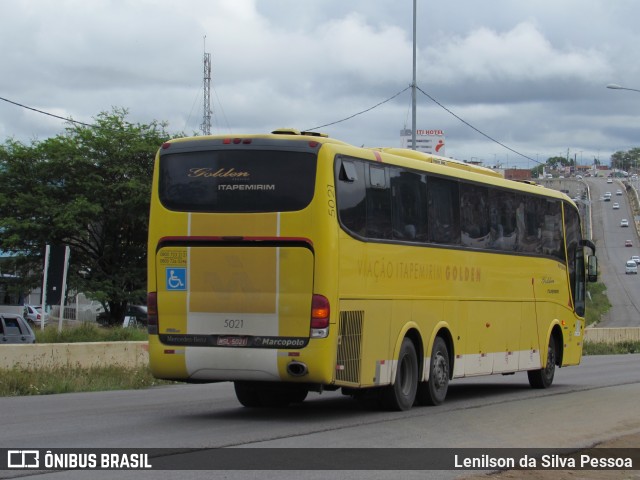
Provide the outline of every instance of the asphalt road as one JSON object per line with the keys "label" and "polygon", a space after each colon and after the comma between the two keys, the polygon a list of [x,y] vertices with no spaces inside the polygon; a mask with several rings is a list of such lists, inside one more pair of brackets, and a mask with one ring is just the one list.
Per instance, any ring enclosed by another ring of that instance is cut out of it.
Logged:
{"label": "asphalt road", "polygon": [[[611,184],[607,183],[605,178],[591,178],[586,180],[591,192],[591,200],[593,224],[593,234],[597,249],[601,281],[607,286],[607,296],[613,306],[598,326],[607,327],[640,326],[640,275],[625,274],[625,262],[633,255],[640,255],[640,243],[626,190],[622,182],[616,179]],[[606,192],[612,192],[611,201],[600,200]],[[629,220],[629,227],[620,227],[622,218]],[[625,240],[631,240],[633,247],[625,247]],[[620,208],[613,210],[613,203],[618,203]],[[621,190],[624,195],[616,195],[616,190]]]}
{"label": "asphalt road", "polygon": [[[585,190],[589,191],[590,197],[587,201],[590,208],[593,239],[596,245],[600,276],[599,280],[607,286],[607,296],[613,306],[597,326],[602,327],[640,327],[640,275],[625,274],[625,262],[633,255],[640,255],[640,240],[625,187],[621,180],[615,178],[611,184],[603,177],[591,177],[583,180],[577,180],[573,178],[563,179],[544,180],[543,184],[551,188],[568,191],[572,198]],[[603,199],[605,192],[612,192],[611,200],[607,202]],[[629,220],[629,227],[621,227],[622,218]],[[631,240],[633,247],[625,247],[625,240]],[[618,203],[619,209],[613,209],[613,203]],[[623,195],[615,195],[619,189]]]}
{"label": "asphalt road", "polygon": [[[526,374],[472,378],[453,381],[446,403],[438,407],[417,407],[407,412],[384,412],[364,407],[337,392],[310,395],[304,404],[286,409],[247,409],[238,405],[230,383],[204,385],[180,385],[143,390],[0,398],[0,448],[167,448],[175,455],[182,449],[193,449],[201,454],[219,447],[290,449],[296,447],[316,449],[320,457],[326,448],[466,448],[582,448],[615,437],[640,431],[640,355],[584,357],[582,365],[558,370],[552,389],[534,390],[528,386]],[[342,472],[305,471],[301,476],[299,472],[266,470],[230,471],[218,472],[190,471],[178,478],[366,478],[453,478],[466,472],[445,471],[429,472],[358,471]],[[66,472],[27,473],[42,479],[129,478],[177,478],[175,471],[138,472]],[[0,478],[8,478],[17,472],[0,472]]]}

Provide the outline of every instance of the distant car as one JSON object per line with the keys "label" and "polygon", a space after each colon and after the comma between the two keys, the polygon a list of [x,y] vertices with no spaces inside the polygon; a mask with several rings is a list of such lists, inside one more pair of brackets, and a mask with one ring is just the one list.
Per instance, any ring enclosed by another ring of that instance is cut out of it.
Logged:
{"label": "distant car", "polygon": [[107,312],[102,312],[97,315],[97,323],[103,326],[111,327],[114,326],[133,326],[146,327],[148,318],[147,307],[143,305],[129,305],[125,313],[123,322],[118,322],[118,320],[111,318]]}
{"label": "distant car", "polygon": [[625,240],[625,247],[632,247],[633,245],[631,240]]}
{"label": "distant car", "polygon": [[635,261],[629,259],[626,263],[625,270],[625,274],[638,274],[638,266]]}
{"label": "distant car", "polygon": [[632,256],[631,256],[630,260],[632,260],[636,262],[636,264],[640,265],[640,256],[636,255]]}
{"label": "distant car", "polygon": [[34,332],[26,320],[22,316],[15,314],[2,313],[0,316],[0,345],[5,344],[32,344],[36,342],[36,340]]}
{"label": "distant car", "polygon": [[127,326],[147,327],[148,319],[148,315],[147,306],[141,305],[129,305],[125,314],[125,322],[128,318],[133,320],[133,322],[129,321]]}
{"label": "distant car", "polygon": [[607,182],[608,184],[613,183],[613,182],[612,178],[607,178]]}
{"label": "distant car", "polygon": [[612,208],[613,209],[618,209],[620,208],[619,203],[613,203]]}
{"label": "distant car", "polygon": [[621,196],[623,194],[622,190],[618,189],[616,192],[617,197],[618,196]]}
{"label": "distant car", "polygon": [[621,219],[620,226],[623,227],[629,227],[629,223],[627,219]]}
{"label": "distant car", "polygon": [[49,315],[46,313],[42,313],[42,306],[25,305],[23,312],[23,318],[33,327],[42,327],[43,318],[45,327],[49,322]]}
{"label": "distant car", "polygon": [[580,175],[576,175],[576,177],[574,178],[581,180],[583,177]]}
{"label": "distant car", "polygon": [[606,192],[604,196],[604,200],[606,201],[610,201],[611,197],[611,192]]}

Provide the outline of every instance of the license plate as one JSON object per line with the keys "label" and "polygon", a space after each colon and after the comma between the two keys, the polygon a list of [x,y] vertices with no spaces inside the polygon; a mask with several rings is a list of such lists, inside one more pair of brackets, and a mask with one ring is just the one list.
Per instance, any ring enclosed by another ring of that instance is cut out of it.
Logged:
{"label": "license plate", "polygon": [[246,346],[248,342],[248,337],[230,336],[221,336],[217,338],[217,346],[226,346],[233,347]]}

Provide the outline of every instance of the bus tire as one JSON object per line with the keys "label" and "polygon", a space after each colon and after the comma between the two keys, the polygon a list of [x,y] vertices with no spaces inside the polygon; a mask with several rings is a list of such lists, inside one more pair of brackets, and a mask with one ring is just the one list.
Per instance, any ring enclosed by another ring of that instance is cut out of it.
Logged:
{"label": "bus tire", "polygon": [[416,349],[412,341],[408,338],[404,338],[399,353],[394,384],[384,388],[381,393],[381,402],[383,407],[390,410],[399,411],[404,411],[410,409],[414,403],[418,384],[418,365]]}
{"label": "bus tire", "polygon": [[234,387],[237,399],[244,407],[253,408],[262,406],[262,403],[260,399],[260,392],[254,382],[239,381],[234,382]]}
{"label": "bus tire", "polygon": [[446,397],[448,389],[450,374],[450,366],[448,350],[446,343],[442,337],[438,336],[435,340],[432,350],[429,368],[429,381],[419,383],[415,402],[419,405],[425,405],[434,406],[442,404]]}
{"label": "bus tire", "polygon": [[300,386],[296,385],[294,386],[292,385],[288,393],[289,398],[289,402],[294,404],[299,403],[303,403],[307,397],[309,390],[305,387]]}
{"label": "bus tire", "polygon": [[554,378],[557,354],[556,356],[556,344],[553,336],[551,336],[548,347],[547,356],[547,363],[545,368],[535,370],[531,370],[527,372],[530,385],[532,388],[541,389],[548,388],[552,383]]}

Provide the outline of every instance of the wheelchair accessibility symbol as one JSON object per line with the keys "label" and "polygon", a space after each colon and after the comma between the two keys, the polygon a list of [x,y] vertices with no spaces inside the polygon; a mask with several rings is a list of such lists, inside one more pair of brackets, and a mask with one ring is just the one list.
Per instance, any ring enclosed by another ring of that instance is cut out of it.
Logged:
{"label": "wheelchair accessibility symbol", "polygon": [[166,268],[166,289],[174,291],[186,291],[186,268],[176,267],[172,267],[170,268]]}

